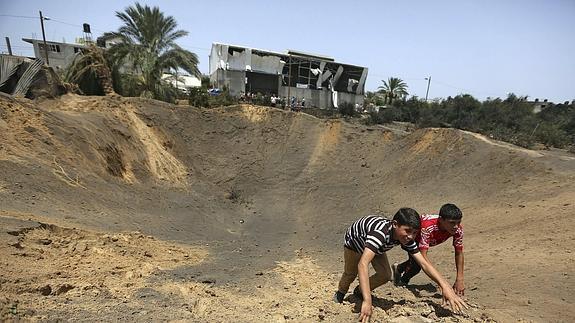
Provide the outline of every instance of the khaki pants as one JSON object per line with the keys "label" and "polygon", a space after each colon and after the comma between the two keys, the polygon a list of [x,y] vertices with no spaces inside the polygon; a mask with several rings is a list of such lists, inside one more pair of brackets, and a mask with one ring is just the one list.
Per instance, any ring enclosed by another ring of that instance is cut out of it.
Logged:
{"label": "khaki pants", "polygon": [[[347,293],[349,289],[350,284],[354,281],[358,274],[358,263],[362,255],[348,248],[344,247],[344,273],[343,273],[339,283],[338,290],[343,293]],[[392,274],[386,253],[375,256],[371,263],[376,273],[369,278],[370,289],[373,290],[391,280]]]}

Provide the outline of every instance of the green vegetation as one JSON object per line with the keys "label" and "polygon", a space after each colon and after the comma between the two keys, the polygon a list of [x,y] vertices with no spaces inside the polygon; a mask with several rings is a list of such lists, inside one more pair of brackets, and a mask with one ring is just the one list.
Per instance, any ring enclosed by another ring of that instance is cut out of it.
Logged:
{"label": "green vegetation", "polygon": [[[440,101],[426,102],[415,97],[405,100],[398,100],[376,112],[370,112],[369,123],[388,123],[394,121],[410,122],[419,127],[451,127],[480,133],[495,139],[502,140],[528,148],[537,143],[550,147],[565,148],[573,149],[575,145],[575,107],[574,103],[553,104],[549,103],[540,113],[534,113],[534,103],[528,101],[526,97],[519,97],[510,93],[506,99],[495,98],[480,102],[468,93]],[[373,94],[370,99],[366,100],[366,105],[374,105]]]}
{"label": "green vegetation", "polygon": [[90,45],[76,56],[71,64],[63,72],[62,78],[66,82],[76,84],[82,92],[87,95],[109,95],[114,94],[112,75],[108,63],[105,58],[104,50],[94,45]]}
{"label": "green vegetation", "polygon": [[393,103],[397,99],[405,98],[408,94],[407,89],[407,84],[403,80],[394,77],[390,77],[387,81],[382,80],[383,86],[378,87],[379,91],[377,93],[382,95],[384,98],[384,103]]}
{"label": "green vegetation", "polygon": [[188,99],[189,105],[196,107],[201,107],[205,108],[234,105],[238,103],[238,99],[230,94],[228,88],[224,87],[221,92],[217,95],[210,95],[208,91],[212,86],[209,76],[203,75],[201,78],[201,87],[195,88],[190,88]]}
{"label": "green vegetation", "polygon": [[114,71],[115,88],[123,95],[135,95],[173,102],[178,94],[176,89],[170,84],[170,80],[162,80],[162,74],[167,71],[175,71],[182,69],[194,76],[200,77],[197,55],[182,48],[174,42],[180,38],[186,36],[189,32],[182,30],[177,30],[177,23],[173,17],[164,15],[157,7],[150,8],[149,6],[137,4],[126,8],[124,12],[116,12],[116,16],[124,23],[116,32],[106,33],[106,37],[116,38],[120,40],[107,51]]}
{"label": "green vegetation", "polygon": [[358,114],[354,107],[354,104],[348,102],[344,102],[340,104],[338,110],[341,115],[345,117],[346,116],[352,117]]}

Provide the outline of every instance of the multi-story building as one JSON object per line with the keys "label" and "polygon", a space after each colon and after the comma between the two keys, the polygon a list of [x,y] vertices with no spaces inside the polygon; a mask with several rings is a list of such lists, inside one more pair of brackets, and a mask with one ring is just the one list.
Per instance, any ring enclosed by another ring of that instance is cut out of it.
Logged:
{"label": "multi-story building", "polygon": [[365,83],[367,76],[368,69],[364,67],[336,62],[330,57],[289,50],[285,53],[281,53],[265,50],[218,43],[213,43],[209,59],[210,77],[212,83],[219,87],[227,87],[232,95],[240,95],[244,93],[258,93],[303,99],[311,106],[321,108],[327,108],[338,107],[340,103],[363,104]]}

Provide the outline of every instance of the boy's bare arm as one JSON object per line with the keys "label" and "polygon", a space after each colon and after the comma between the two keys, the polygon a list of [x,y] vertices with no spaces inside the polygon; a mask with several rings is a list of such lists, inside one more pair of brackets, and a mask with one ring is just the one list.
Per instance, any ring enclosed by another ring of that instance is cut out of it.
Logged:
{"label": "boy's bare arm", "polygon": [[437,283],[440,287],[443,295],[444,301],[449,303],[453,311],[457,312],[461,312],[465,308],[467,308],[467,306],[463,300],[457,296],[447,282],[439,272],[434,268],[432,264],[427,261],[420,252],[415,254],[412,254],[412,256],[428,276]]}
{"label": "boy's bare arm", "polygon": [[422,256],[423,256],[425,260],[431,264],[432,264],[430,260],[427,255],[428,249],[420,249],[420,252]]}
{"label": "boy's bare arm", "polygon": [[375,254],[371,249],[365,248],[363,253],[358,264],[358,269],[359,283],[363,299],[360,316],[360,321],[364,321],[368,322],[372,314],[372,309],[371,290],[369,282],[369,263],[375,258]]}
{"label": "boy's bare arm", "polygon": [[456,293],[457,294],[463,296],[464,294],[465,287],[464,286],[464,259],[463,250],[456,250],[455,253],[455,261],[457,273],[456,279],[453,288]]}

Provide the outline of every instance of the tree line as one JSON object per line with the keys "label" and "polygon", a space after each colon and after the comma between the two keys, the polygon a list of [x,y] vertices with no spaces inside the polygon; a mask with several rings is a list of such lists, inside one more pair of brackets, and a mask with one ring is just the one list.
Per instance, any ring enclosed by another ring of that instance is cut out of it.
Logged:
{"label": "tree line", "polygon": [[510,93],[505,99],[497,98],[489,98],[481,102],[468,93],[429,102],[414,96],[407,98],[407,85],[399,79],[391,78],[376,92],[369,92],[366,97],[365,105],[379,106],[379,109],[374,109],[370,112],[368,122],[373,123],[387,123],[395,121],[409,122],[418,127],[451,127],[483,134],[492,138],[509,142],[527,148],[531,148],[536,144],[541,144],[549,147],[568,148],[575,153],[575,102],[566,102],[558,104],[546,102],[545,107],[538,111],[534,109],[539,103],[529,101],[527,96],[518,96]]}

